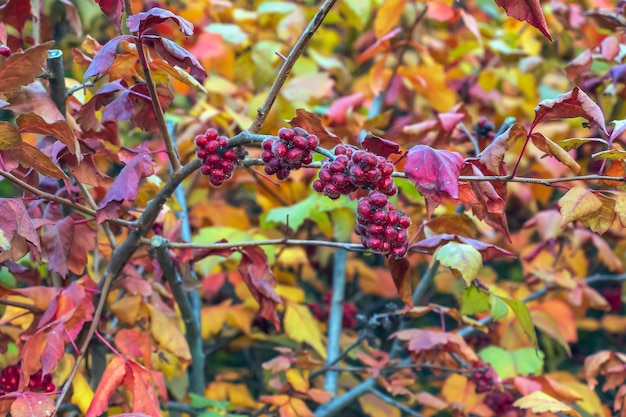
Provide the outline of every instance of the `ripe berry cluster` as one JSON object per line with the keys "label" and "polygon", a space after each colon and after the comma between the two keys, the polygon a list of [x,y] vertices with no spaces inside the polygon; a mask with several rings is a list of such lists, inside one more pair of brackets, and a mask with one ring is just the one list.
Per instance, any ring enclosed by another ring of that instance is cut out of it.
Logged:
{"label": "ripe berry cluster", "polygon": [[514,396],[510,392],[506,391],[493,391],[487,395],[484,402],[489,408],[493,410],[496,416],[501,416],[508,412],[513,408],[513,404],[515,400]]}
{"label": "ripe berry cluster", "polygon": [[198,135],[195,140],[197,147],[197,157],[201,160],[203,164],[200,169],[202,174],[209,177],[211,184],[216,187],[221,186],[225,181],[231,177],[237,162],[239,158],[235,149],[227,148],[228,142],[226,136],[218,136],[218,132],[214,129],[210,128],[202,135]]}
{"label": "ripe berry cluster", "polygon": [[[309,303],[308,306],[315,318],[322,322],[327,322],[329,317],[330,309],[329,305],[332,298],[332,292],[327,292],[323,298],[322,303]],[[357,308],[353,303],[345,301],[343,305],[342,328],[347,329],[355,329],[357,324],[357,320],[356,316],[358,312]]]}
{"label": "ripe berry cluster", "polygon": [[[21,362],[4,368],[0,373],[0,395],[4,395],[11,392],[17,391],[18,389],[20,378],[20,372]],[[54,392],[56,388],[52,381],[52,376],[49,374],[43,376],[41,370],[30,377],[29,388],[32,391]]]}
{"label": "ripe berry cluster", "polygon": [[476,385],[476,393],[483,393],[492,391],[494,386],[497,375],[491,366],[482,361],[478,361],[473,364],[474,370],[471,375],[471,379],[473,380]]}
{"label": "ripe berry cluster", "polygon": [[12,52],[10,48],[6,45],[0,45],[0,55],[6,57],[4,58],[8,58],[11,54]]}
{"label": "ripe berry cluster", "polygon": [[394,171],[394,166],[382,157],[350,146],[340,145],[334,148],[335,160],[326,160],[319,172],[319,179],[313,182],[313,187],[315,191],[322,193],[332,199],[337,199],[342,195],[346,195],[360,188],[377,191],[389,196],[393,195],[397,192],[397,188],[391,176]]}
{"label": "ripe berry cluster", "polygon": [[319,141],[316,135],[310,134],[305,130],[296,126],[294,129],[281,128],[278,133],[278,139],[267,139],[263,141],[262,148],[263,148],[262,159],[266,164],[264,168],[265,172],[269,175],[275,174],[279,180],[283,180],[287,179],[291,171],[299,169],[304,165],[309,164],[313,161],[312,151],[319,145]]}
{"label": "ripe berry cluster", "polygon": [[387,197],[382,192],[374,191],[367,196],[359,200],[357,206],[357,224],[355,230],[356,234],[361,236],[361,240],[364,247],[397,257],[402,257],[407,253],[408,247],[408,241],[407,230],[410,224],[410,219],[401,212],[397,211],[392,204],[388,202]]}

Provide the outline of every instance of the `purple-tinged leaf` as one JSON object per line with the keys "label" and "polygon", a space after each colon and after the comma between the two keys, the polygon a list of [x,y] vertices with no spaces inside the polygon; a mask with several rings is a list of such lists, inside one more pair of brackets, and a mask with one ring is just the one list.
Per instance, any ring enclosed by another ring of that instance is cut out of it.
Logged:
{"label": "purple-tinged leaf", "polygon": [[181,32],[189,38],[194,32],[194,27],[192,23],[168,10],[156,7],[148,11],[139,13],[128,17],[126,24],[131,32],[136,33],[141,37],[144,31],[149,28],[153,27],[170,19],[174,21],[178,26]]}
{"label": "purple-tinged leaf", "polygon": [[51,123],[57,121],[65,119],[51,99],[49,93],[38,80],[26,86],[23,86],[20,91],[12,93],[9,99],[10,101],[8,109],[19,115],[19,114],[34,113],[44,118],[47,123]]}
{"label": "purple-tinged leaf", "polygon": [[100,7],[102,11],[115,25],[119,33],[121,33],[121,21],[123,10],[123,0],[96,0],[96,2]]}
{"label": "purple-tinged leaf", "polygon": [[411,282],[409,271],[410,271],[410,263],[404,256],[403,258],[389,257],[389,269],[397,291],[399,296],[406,306],[412,309],[413,305]]}
{"label": "purple-tinged leaf", "polygon": [[466,244],[471,246],[480,251],[484,262],[496,258],[516,258],[516,255],[495,245],[482,242],[478,240],[454,234],[440,234],[417,242],[410,246],[409,250],[414,251],[418,251],[421,253],[433,254],[438,247],[451,241]]}
{"label": "purple-tinged leaf", "polygon": [[78,275],[82,274],[87,262],[87,253],[95,248],[96,240],[96,233],[94,229],[85,222],[75,223],[75,220],[81,220],[80,216],[73,215],[64,218],[54,224],[53,227],[47,228],[42,237],[42,243],[44,247],[44,251],[49,260],[49,269],[53,270],[63,277],[67,277],[68,271]]}
{"label": "purple-tinged leaf", "polygon": [[23,204],[20,200],[4,198],[0,200],[0,230],[2,230],[7,241],[11,243],[10,250],[0,250],[0,264],[8,260],[12,260],[16,261],[21,258],[30,250],[32,256],[36,259],[40,259],[41,255],[41,245],[39,235],[32,221]]}
{"label": "purple-tinged leaf", "polygon": [[6,25],[10,25],[22,34],[26,21],[31,18],[31,2],[23,0],[9,0],[0,5],[0,21]]}
{"label": "purple-tinged leaf", "polygon": [[626,79],[626,64],[620,64],[622,65],[618,65],[611,67],[611,68],[605,76],[606,79],[608,77],[611,78],[613,84],[619,83],[620,82],[624,82]]}
{"label": "purple-tinged leaf", "polygon": [[626,120],[615,120],[609,123],[616,125],[611,133],[608,143],[610,147],[617,138],[625,131],[626,131]]}
{"label": "purple-tinged leaf", "polygon": [[207,78],[207,73],[197,59],[191,53],[174,42],[168,39],[157,36],[150,35],[142,37],[142,42],[146,45],[152,48],[165,60],[171,65],[174,65],[184,69],[189,69],[191,75],[203,82]]}
{"label": "purple-tinged leaf", "polygon": [[137,197],[139,184],[140,180],[152,174],[153,173],[152,160],[145,152],[138,155],[130,161],[126,165],[115,179],[113,184],[98,207],[96,218],[99,225],[103,221],[117,217],[117,213],[119,208],[124,201],[132,201]]}
{"label": "purple-tinged leaf", "polygon": [[116,98],[106,105],[102,115],[102,121],[106,122],[127,120],[132,117],[133,111],[133,102],[128,98],[131,93],[131,90],[123,90]]}
{"label": "purple-tinged leaf", "polygon": [[516,123],[506,131],[494,139],[492,143],[480,153],[479,158],[480,162],[494,175],[499,175],[500,165],[504,159],[504,155],[508,150],[518,139],[527,137],[526,129],[521,125]]}
{"label": "purple-tinged leaf", "polygon": [[118,46],[121,41],[130,41],[136,38],[130,35],[122,35],[108,41],[96,54],[86,71],[84,77],[84,81],[93,76],[99,77],[101,75],[107,72],[114,62],[117,54],[117,50]]}
{"label": "purple-tinged leaf", "polygon": [[364,149],[377,155],[387,158],[393,154],[400,154],[401,152],[398,144],[394,142],[374,135],[369,131],[367,135],[363,140],[362,145]]}
{"label": "purple-tinged leaf", "polygon": [[104,84],[91,99],[81,107],[78,113],[77,121],[83,129],[96,131],[100,131],[103,127],[95,115],[96,110],[112,101],[116,92],[126,90],[127,88],[126,82],[122,80],[118,80]]}
{"label": "purple-tinged leaf", "polygon": [[428,216],[430,216],[436,207],[449,198],[458,199],[459,195],[459,182],[458,180],[463,163],[463,157],[457,152],[452,152],[444,150],[437,150],[425,145],[416,145],[408,151],[405,167],[405,172],[408,177],[416,186],[418,191],[426,200]]}
{"label": "purple-tinged leaf", "polygon": [[590,125],[595,125],[607,134],[604,116],[599,106],[590,99],[588,95],[576,86],[572,91],[558,96],[554,99],[541,101],[535,109],[535,118],[533,122],[533,127],[540,122],[545,122],[560,119],[581,117],[587,119]]}
{"label": "purple-tinged leaf", "polygon": [[507,15],[519,20],[528,22],[531,25],[537,28],[545,37],[551,41],[553,40],[548,30],[547,24],[539,0],[496,0],[497,5],[505,9]]}

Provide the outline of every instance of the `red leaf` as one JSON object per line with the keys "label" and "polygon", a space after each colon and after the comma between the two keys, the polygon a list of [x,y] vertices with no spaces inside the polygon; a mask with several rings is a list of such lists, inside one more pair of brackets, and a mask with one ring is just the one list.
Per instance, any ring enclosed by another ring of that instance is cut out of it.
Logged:
{"label": "red leaf", "polygon": [[260,316],[273,322],[276,329],[280,329],[280,324],[276,309],[277,305],[283,302],[274,289],[276,285],[276,280],[269,267],[265,252],[259,247],[247,247],[240,250],[242,257],[238,269],[248,288],[255,299],[260,305]]}
{"label": "red leaf", "polygon": [[359,92],[354,94],[342,97],[334,101],[332,105],[328,109],[326,114],[330,118],[332,123],[340,125],[344,124],[346,120],[346,114],[350,108],[355,109],[362,104],[365,98],[365,93]]}
{"label": "red leaf", "polygon": [[545,37],[552,41],[542,9],[539,0],[496,0],[496,4],[505,9],[507,15],[512,17],[521,21],[525,21],[540,30]]}
{"label": "red leaf", "polygon": [[152,416],[157,416],[161,415],[158,399],[154,387],[151,373],[133,360],[129,360],[127,363],[127,369],[131,371],[132,379],[132,386],[125,385],[133,395],[132,411],[135,412],[145,413]]}
{"label": "red leaf", "polygon": [[42,242],[49,261],[49,268],[65,278],[69,272],[79,275],[82,273],[87,263],[87,253],[95,248],[96,242],[96,231],[86,223],[75,224],[73,220],[81,218],[75,215],[63,219],[54,224],[54,226],[46,231],[42,237]]}
{"label": "red leaf", "polygon": [[369,131],[367,135],[363,140],[362,145],[364,149],[377,155],[387,158],[392,154],[400,154],[401,152],[398,144],[394,142],[374,135]]}
{"label": "red leaf", "polygon": [[146,153],[141,153],[129,161],[116,178],[113,184],[98,207],[97,214],[97,223],[99,224],[104,221],[116,217],[119,208],[123,201],[132,201],[137,197],[139,183],[141,179],[153,174],[152,164],[152,160]]}
{"label": "red leaf", "polygon": [[77,121],[84,129],[89,130],[100,131],[103,127],[96,117],[94,112],[102,106],[111,102],[116,92],[125,90],[128,88],[124,80],[117,80],[115,81],[104,84],[90,100],[81,107],[78,113]]}
{"label": "red leaf", "polygon": [[289,124],[293,127],[301,127],[311,134],[315,134],[320,141],[320,146],[329,147],[329,148],[342,143],[341,139],[336,135],[325,128],[319,116],[314,113],[309,112],[303,109],[296,109],[296,116],[289,121]]}
{"label": "red leaf", "polygon": [[107,72],[109,68],[114,64],[118,46],[121,41],[130,41],[136,38],[130,35],[123,35],[114,38],[109,41],[97,52],[85,73],[84,77],[84,81],[93,76],[99,77],[101,75]]}
{"label": "red leaf", "polygon": [[166,61],[171,65],[174,65],[184,69],[189,69],[191,75],[203,82],[207,78],[207,73],[195,57],[188,51],[171,40],[157,36],[142,36],[142,42],[146,45],[156,50],[157,53]]}
{"label": "red leaf", "polygon": [[150,367],[151,359],[151,352],[152,346],[149,333],[130,329],[121,329],[116,335],[114,341],[116,348],[124,355],[134,358],[142,358],[145,365]]}
{"label": "red leaf", "polygon": [[123,0],[96,0],[102,11],[115,25],[118,31],[121,32],[121,21],[123,10]]}
{"label": "red leaf", "polygon": [[11,417],[39,417],[51,415],[55,408],[53,397],[44,393],[26,392],[22,392],[15,395],[16,399],[11,406]]}
{"label": "red leaf", "polygon": [[463,162],[463,157],[457,152],[452,152],[444,150],[437,150],[425,145],[416,145],[408,151],[405,167],[405,171],[409,179],[416,185],[417,189],[426,200],[428,215],[430,216],[435,208],[441,203],[445,201],[449,198],[458,199],[459,195],[459,184],[458,180]]}
{"label": "red leaf", "polygon": [[63,358],[65,351],[65,344],[67,337],[64,325],[62,324],[58,324],[49,331],[47,335],[47,342],[41,356],[42,373],[45,375],[51,373],[56,367],[59,361]]}
{"label": "red leaf", "polygon": [[466,237],[453,234],[441,234],[420,241],[410,246],[410,250],[418,251],[422,253],[433,254],[438,247],[448,242],[453,241],[469,245],[480,251],[484,262],[495,258],[516,258],[516,255],[508,251],[497,246]]}
{"label": "red leaf", "polygon": [[407,349],[413,353],[418,354],[425,351],[440,350],[461,354],[467,360],[472,362],[478,359],[475,353],[467,344],[463,338],[456,334],[452,333],[438,331],[417,329],[408,329],[396,332],[391,337],[407,342]]}
{"label": "red leaf", "polygon": [[604,116],[599,106],[589,98],[590,97],[576,86],[572,91],[561,95],[551,100],[545,100],[539,103],[535,110],[535,118],[532,125],[533,127],[540,122],[545,122],[558,119],[581,117],[587,119],[590,125],[597,125],[603,132],[607,134]]}
{"label": "red leaf", "polygon": [[364,62],[378,54],[380,52],[389,50],[391,47],[391,39],[392,39],[402,32],[402,30],[400,27],[396,27],[390,31],[390,32],[376,40],[373,44],[357,57],[357,62],[360,63]]}
{"label": "red leaf", "polygon": [[80,162],[82,158],[78,141],[72,129],[66,121],[58,121],[51,123],[49,123],[40,116],[33,113],[20,115],[17,119],[16,122],[19,132],[25,132],[36,133],[45,135],[49,135],[57,139],[67,146],[70,152],[76,155]]}
{"label": "red leaf", "polygon": [[22,202],[18,200],[8,199],[0,199],[0,230],[2,230],[6,239],[11,243],[11,248],[8,252],[0,250],[0,264],[8,260],[19,260],[30,250],[32,256],[36,259],[40,259],[41,255],[41,245],[39,235],[33,223]]}
{"label": "red leaf", "polygon": [[50,41],[45,43],[32,47],[23,52],[14,52],[7,60],[0,60],[0,93],[19,91],[21,87],[29,84],[35,80],[42,72],[47,58],[48,51],[54,42]]}
{"label": "red leaf", "polygon": [[126,24],[130,31],[134,33],[137,32],[141,38],[141,36],[145,30],[171,19],[177,24],[181,32],[185,34],[188,38],[194,34],[194,27],[192,23],[168,10],[156,7],[154,7],[148,11],[139,13],[131,16],[128,18]]}
{"label": "red leaf", "polygon": [[16,160],[24,167],[33,169],[44,176],[51,177],[57,179],[68,179],[64,172],[59,168],[51,158],[38,149],[26,142],[21,142],[19,148],[10,151]]}
{"label": "red leaf", "polygon": [[108,364],[101,378],[91,403],[84,417],[96,417],[107,411],[109,399],[121,384],[127,373],[126,360],[118,356],[114,356]]}
{"label": "red leaf", "polygon": [[403,302],[409,307],[413,307],[411,283],[409,275],[410,265],[409,261],[405,258],[389,257],[389,269],[399,295]]}
{"label": "red leaf", "polygon": [[18,114],[34,113],[42,117],[46,122],[50,123],[65,119],[50,97],[48,92],[38,80],[26,86],[23,86],[18,92],[14,92],[9,99],[11,104],[6,108]]}
{"label": "red leaf", "polygon": [[25,22],[31,18],[31,3],[23,0],[9,0],[0,7],[0,22],[13,27],[21,34],[23,33]]}

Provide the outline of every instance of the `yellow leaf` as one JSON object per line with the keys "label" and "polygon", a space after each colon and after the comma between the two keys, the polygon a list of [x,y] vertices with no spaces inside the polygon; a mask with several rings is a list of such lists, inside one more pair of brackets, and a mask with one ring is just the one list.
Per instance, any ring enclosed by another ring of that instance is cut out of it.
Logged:
{"label": "yellow leaf", "polygon": [[183,333],[175,323],[175,321],[169,318],[162,312],[152,305],[148,304],[151,320],[150,329],[152,337],[156,340],[159,345],[176,356],[184,363],[189,364],[191,361],[191,357],[188,344]]}
{"label": "yellow leaf", "polygon": [[326,358],[326,351],[322,339],[322,334],[318,322],[315,320],[307,306],[294,303],[286,299],[286,311],[284,319],[284,325],[286,334],[292,339],[298,342],[304,342],[312,346],[321,357]]}
{"label": "yellow leaf", "polygon": [[[25,330],[29,328],[33,322],[34,316],[26,310],[22,308],[11,306],[7,306],[1,320],[5,323],[10,323],[15,326],[18,326]],[[31,299],[26,297],[14,295],[9,295],[5,299],[29,305],[34,305],[34,301]]]}
{"label": "yellow leaf", "polygon": [[134,325],[138,319],[140,312],[142,304],[142,299],[141,295],[126,295],[114,303],[112,303],[110,308],[113,313],[123,322],[127,324]]}
{"label": "yellow leaf", "polygon": [[567,405],[540,391],[536,391],[519,399],[513,404],[516,407],[525,409],[529,409],[534,413],[542,413],[546,412],[561,413],[568,415],[580,417],[580,414]]}
{"label": "yellow leaf", "polygon": [[595,197],[598,197],[602,204],[599,210],[580,219],[580,223],[594,232],[601,235],[607,231],[613,224],[616,216],[615,207],[616,202],[612,199],[601,195]]}
{"label": "yellow leaf", "polygon": [[202,339],[206,339],[220,332],[225,324],[228,311],[232,303],[232,299],[228,299],[217,305],[203,307],[201,311],[201,321]]}
{"label": "yellow leaf", "polygon": [[626,194],[619,194],[616,199],[615,210],[622,227],[626,227]]}
{"label": "yellow leaf", "polygon": [[540,133],[533,133],[531,136],[533,143],[536,147],[547,154],[552,156],[572,170],[576,174],[580,173],[581,168],[579,164],[562,148],[556,143],[551,140]]}
{"label": "yellow leaf", "polygon": [[288,299],[296,303],[303,303],[305,300],[305,293],[303,289],[295,286],[278,284],[275,290],[276,292],[281,298]]}
{"label": "yellow leaf", "polygon": [[82,373],[78,372],[72,381],[72,385],[73,393],[71,398],[71,402],[77,406],[84,415],[86,413],[93,399],[94,393],[89,384]]}
{"label": "yellow leaf", "polygon": [[479,402],[478,396],[475,391],[475,387],[473,382],[469,380],[466,376],[458,374],[454,374],[447,378],[443,385],[441,393],[443,399],[449,403],[458,403],[464,405],[466,411],[472,410]]}
{"label": "yellow leaf", "polygon": [[593,193],[588,189],[580,186],[576,186],[571,189],[559,200],[560,212],[562,217],[561,226],[562,227],[571,222],[578,220],[599,210],[602,206],[601,200]]}
{"label": "yellow leaf", "polygon": [[228,311],[226,318],[228,324],[232,327],[237,329],[241,331],[246,335],[250,335],[252,322],[254,319],[256,312],[259,309],[257,308],[252,309],[247,306],[243,304],[239,304],[231,307]]}
{"label": "yellow leaf", "polygon": [[392,417],[401,417],[401,413],[399,409],[390,404],[387,403],[379,397],[373,394],[367,394],[367,395],[359,397],[358,401],[363,411],[367,415],[371,417],[381,416]]}
{"label": "yellow leaf", "polygon": [[477,276],[479,271],[482,266],[482,256],[478,250],[469,245],[456,242],[448,242],[437,250],[435,254],[435,259],[439,261],[441,265],[448,267],[458,272],[469,286]]}
{"label": "yellow leaf", "polygon": [[407,0],[388,0],[384,1],[378,12],[374,21],[374,27],[376,38],[380,38],[392,30],[399,22],[402,16]]}
{"label": "yellow leaf", "polygon": [[309,387],[308,380],[305,379],[298,369],[288,369],[285,376],[289,384],[297,391],[304,393],[308,391]]}

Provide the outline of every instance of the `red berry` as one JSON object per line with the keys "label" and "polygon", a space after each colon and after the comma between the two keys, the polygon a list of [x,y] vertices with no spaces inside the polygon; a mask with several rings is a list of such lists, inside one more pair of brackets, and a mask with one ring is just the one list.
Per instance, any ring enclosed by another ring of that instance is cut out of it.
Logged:
{"label": "red berry", "polygon": [[319,140],[317,136],[312,134],[308,136],[307,141],[307,149],[310,150],[314,150],[318,145],[319,147]]}
{"label": "red berry", "polygon": [[324,187],[325,187],[324,183],[320,180],[315,180],[312,185],[313,189],[317,192],[320,193],[324,191]]}
{"label": "red berry", "polygon": [[11,54],[11,50],[8,46],[4,45],[0,45],[0,55],[5,56],[3,57],[8,58]]}
{"label": "red berry", "polygon": [[50,383],[48,384],[46,384],[44,388],[45,392],[50,393],[50,392],[54,392],[56,388],[54,384]]}
{"label": "red berry", "polygon": [[271,151],[274,143],[274,140],[272,139],[267,139],[262,142],[262,149],[265,151]]}
{"label": "red berry", "polygon": [[292,141],[295,135],[293,130],[286,128],[281,128],[278,133],[279,138],[287,142]]}
{"label": "red berry", "polygon": [[209,141],[205,135],[198,135],[195,140],[196,145],[201,148],[203,148],[207,145]]}

